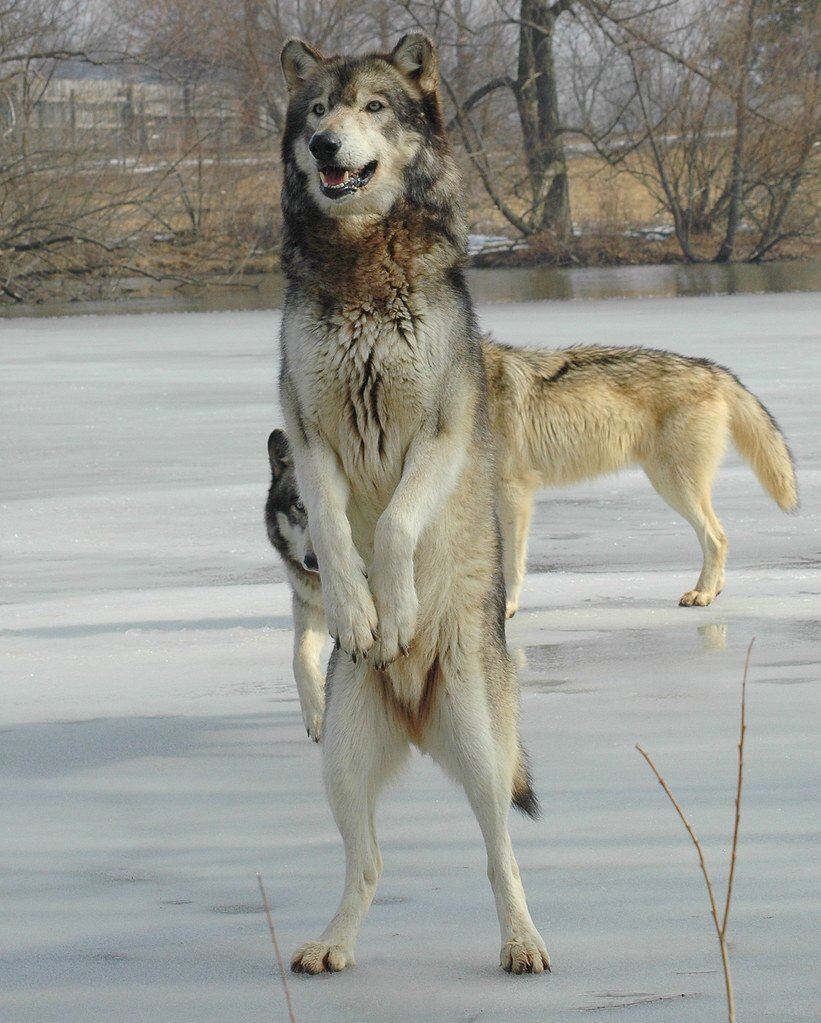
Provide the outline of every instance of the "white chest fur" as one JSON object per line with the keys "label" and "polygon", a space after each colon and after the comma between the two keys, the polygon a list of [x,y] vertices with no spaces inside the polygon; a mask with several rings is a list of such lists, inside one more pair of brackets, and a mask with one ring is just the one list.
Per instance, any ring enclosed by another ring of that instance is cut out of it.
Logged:
{"label": "white chest fur", "polygon": [[292,384],[299,399],[301,414],[336,452],[347,477],[355,488],[374,494],[392,491],[401,475],[406,448],[423,424],[436,415],[441,395],[440,378],[445,371],[442,335],[450,319],[440,303],[432,308],[422,296],[397,295],[390,303],[357,303],[322,312],[313,303],[287,315],[283,334]]}

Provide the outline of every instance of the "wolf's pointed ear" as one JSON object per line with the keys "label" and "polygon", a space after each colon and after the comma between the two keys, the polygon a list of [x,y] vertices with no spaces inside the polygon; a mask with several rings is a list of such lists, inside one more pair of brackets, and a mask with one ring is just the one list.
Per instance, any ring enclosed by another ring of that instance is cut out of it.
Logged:
{"label": "wolf's pointed ear", "polygon": [[277,480],[292,463],[291,449],[287,435],[283,429],[275,429],[268,437],[268,451],[269,461],[273,477]]}
{"label": "wolf's pointed ear", "polygon": [[428,93],[437,91],[439,78],[437,54],[433,42],[425,34],[415,33],[403,36],[392,51],[390,59],[394,66],[410,78],[418,83],[423,92]]}
{"label": "wolf's pointed ear", "polygon": [[280,58],[283,71],[290,93],[295,92],[316,66],[324,61],[323,55],[303,41],[293,37],[285,43]]}

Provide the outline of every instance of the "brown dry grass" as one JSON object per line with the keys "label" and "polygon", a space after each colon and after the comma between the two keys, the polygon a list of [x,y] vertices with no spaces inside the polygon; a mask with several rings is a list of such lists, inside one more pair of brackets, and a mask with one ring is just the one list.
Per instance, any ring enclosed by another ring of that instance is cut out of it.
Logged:
{"label": "brown dry grass", "polygon": [[625,171],[617,170],[600,159],[592,156],[574,156],[568,162],[571,207],[575,224],[583,230],[591,230],[603,234],[612,234],[624,231],[626,227],[643,227],[660,224],[669,224],[669,218],[654,195],[635,177]]}

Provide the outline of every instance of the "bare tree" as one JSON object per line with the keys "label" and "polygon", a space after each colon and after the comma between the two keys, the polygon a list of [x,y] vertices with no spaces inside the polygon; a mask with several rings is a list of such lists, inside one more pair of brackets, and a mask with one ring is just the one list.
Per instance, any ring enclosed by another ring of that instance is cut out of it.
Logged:
{"label": "bare tree", "polygon": [[[494,29],[501,44],[491,52],[482,79],[466,87],[444,79],[454,112],[453,123],[490,198],[512,226],[528,237],[544,235],[565,243],[572,232],[565,139],[573,133],[587,135],[607,162],[636,176],[669,215],[682,252],[689,260],[761,259],[786,239],[810,233],[817,223],[820,7],[795,0],[733,0],[723,5],[679,0],[519,0],[513,8],[500,1],[494,22],[486,4],[479,17],[472,11],[470,29],[475,39]],[[405,3],[423,26],[453,8],[443,0],[427,5]],[[515,104],[516,125],[499,97],[508,94]],[[500,152],[493,139],[501,134],[506,141]],[[516,56],[515,69],[508,55],[514,44]]]}
{"label": "bare tree", "polygon": [[[228,4],[215,0],[107,0],[108,25],[87,0],[6,0],[0,21],[0,297],[22,300],[96,273],[95,282],[141,272],[187,280],[201,273],[270,267],[278,233],[278,146],[286,104],[278,58],[285,37],[300,35],[327,53],[391,47],[402,32],[421,28],[437,39],[448,117],[474,222],[481,232],[505,222],[539,252],[549,247],[563,258],[575,258],[568,185],[581,164],[606,167],[637,179],[671,223],[685,259],[765,259],[787,240],[811,234],[818,216],[819,6],[793,0],[554,0],[380,0],[362,7],[339,0],[240,0]],[[577,155],[580,137],[587,138],[589,153]],[[623,205],[613,199],[612,226]]]}
{"label": "bare tree", "polygon": [[[564,243],[572,233],[567,172],[559,110],[559,93],[554,52],[557,21],[572,8],[575,0],[516,0],[516,4],[477,5],[477,10],[465,3],[436,0],[428,4],[405,1],[403,6],[417,25],[434,35],[442,46],[442,28],[452,26],[457,34],[455,70],[450,74],[446,63],[443,81],[453,113],[451,124],[458,132],[466,152],[494,205],[516,230],[526,236],[546,235]],[[462,54],[466,49],[486,56],[478,78],[468,75]],[[504,138],[503,146],[494,146],[494,138]],[[511,149],[511,139],[518,135],[518,144]]]}
{"label": "bare tree", "polygon": [[734,0],[726,4],[672,4],[656,20],[615,19],[612,5],[587,2],[589,32],[598,35],[602,55],[623,69],[622,89],[600,96],[596,116],[587,111],[585,131],[608,161],[641,179],[670,215],[681,250],[688,260],[761,259],[786,239],[810,233],[817,223],[819,91],[819,7],[790,0]]}
{"label": "bare tree", "polygon": [[61,0],[7,0],[0,22],[0,293],[17,300],[27,294],[26,278],[60,268],[66,247],[97,243],[90,230],[90,221],[117,204],[111,195],[100,195],[72,204],[67,185],[76,158],[63,131],[50,132],[42,119],[42,97],[60,63],[69,60],[89,60],[82,33],[82,5]]}
{"label": "bare tree", "polygon": [[[277,166],[276,152],[266,140],[266,152],[235,160],[229,152],[242,133],[244,96],[209,55],[208,36],[183,32],[183,22],[162,4],[168,39],[187,40],[185,49],[162,48],[136,24],[118,21],[116,27],[86,23],[88,5],[80,0],[10,0],[0,22],[0,296],[19,301],[56,293],[72,294],[71,280],[90,282],[101,288],[128,275],[158,276],[181,281],[195,278],[199,270],[229,272],[242,266],[261,242],[273,248],[277,204],[275,179],[267,202],[260,197],[260,187],[245,180]],[[179,248],[171,257],[158,257],[157,245],[185,243],[192,237],[205,242],[197,251]],[[203,22],[214,35],[218,34],[203,4]]]}
{"label": "bare tree", "polygon": [[129,51],[135,59],[177,80],[195,82],[208,81],[218,74],[233,82],[242,100],[245,125],[249,132],[265,130],[269,124],[277,132],[282,131],[287,96],[280,69],[279,55],[285,40],[291,36],[303,37],[322,52],[335,53],[341,46],[353,48],[371,43],[378,28],[380,7],[361,7],[342,0],[305,0],[298,4],[283,4],[277,0],[243,0],[229,5],[215,0],[147,0],[139,6],[122,0],[117,4],[121,20],[131,28]]}

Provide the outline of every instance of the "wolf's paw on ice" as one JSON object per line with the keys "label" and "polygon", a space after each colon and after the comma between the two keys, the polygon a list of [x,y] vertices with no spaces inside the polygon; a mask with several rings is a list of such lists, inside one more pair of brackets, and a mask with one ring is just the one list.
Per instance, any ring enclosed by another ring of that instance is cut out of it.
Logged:
{"label": "wolf's paw on ice", "polygon": [[511,939],[503,945],[500,955],[500,965],[506,972],[515,974],[551,972],[550,960],[546,948],[538,934]]}
{"label": "wolf's paw on ice", "polygon": [[313,975],[338,972],[354,964],[353,953],[342,945],[325,943],[320,941],[310,941],[303,944],[293,955],[291,961],[291,970],[296,973],[302,973]]}
{"label": "wolf's paw on ice", "polygon": [[694,589],[683,594],[678,605],[687,607],[696,606],[705,607],[709,605],[718,594],[713,592]]}

